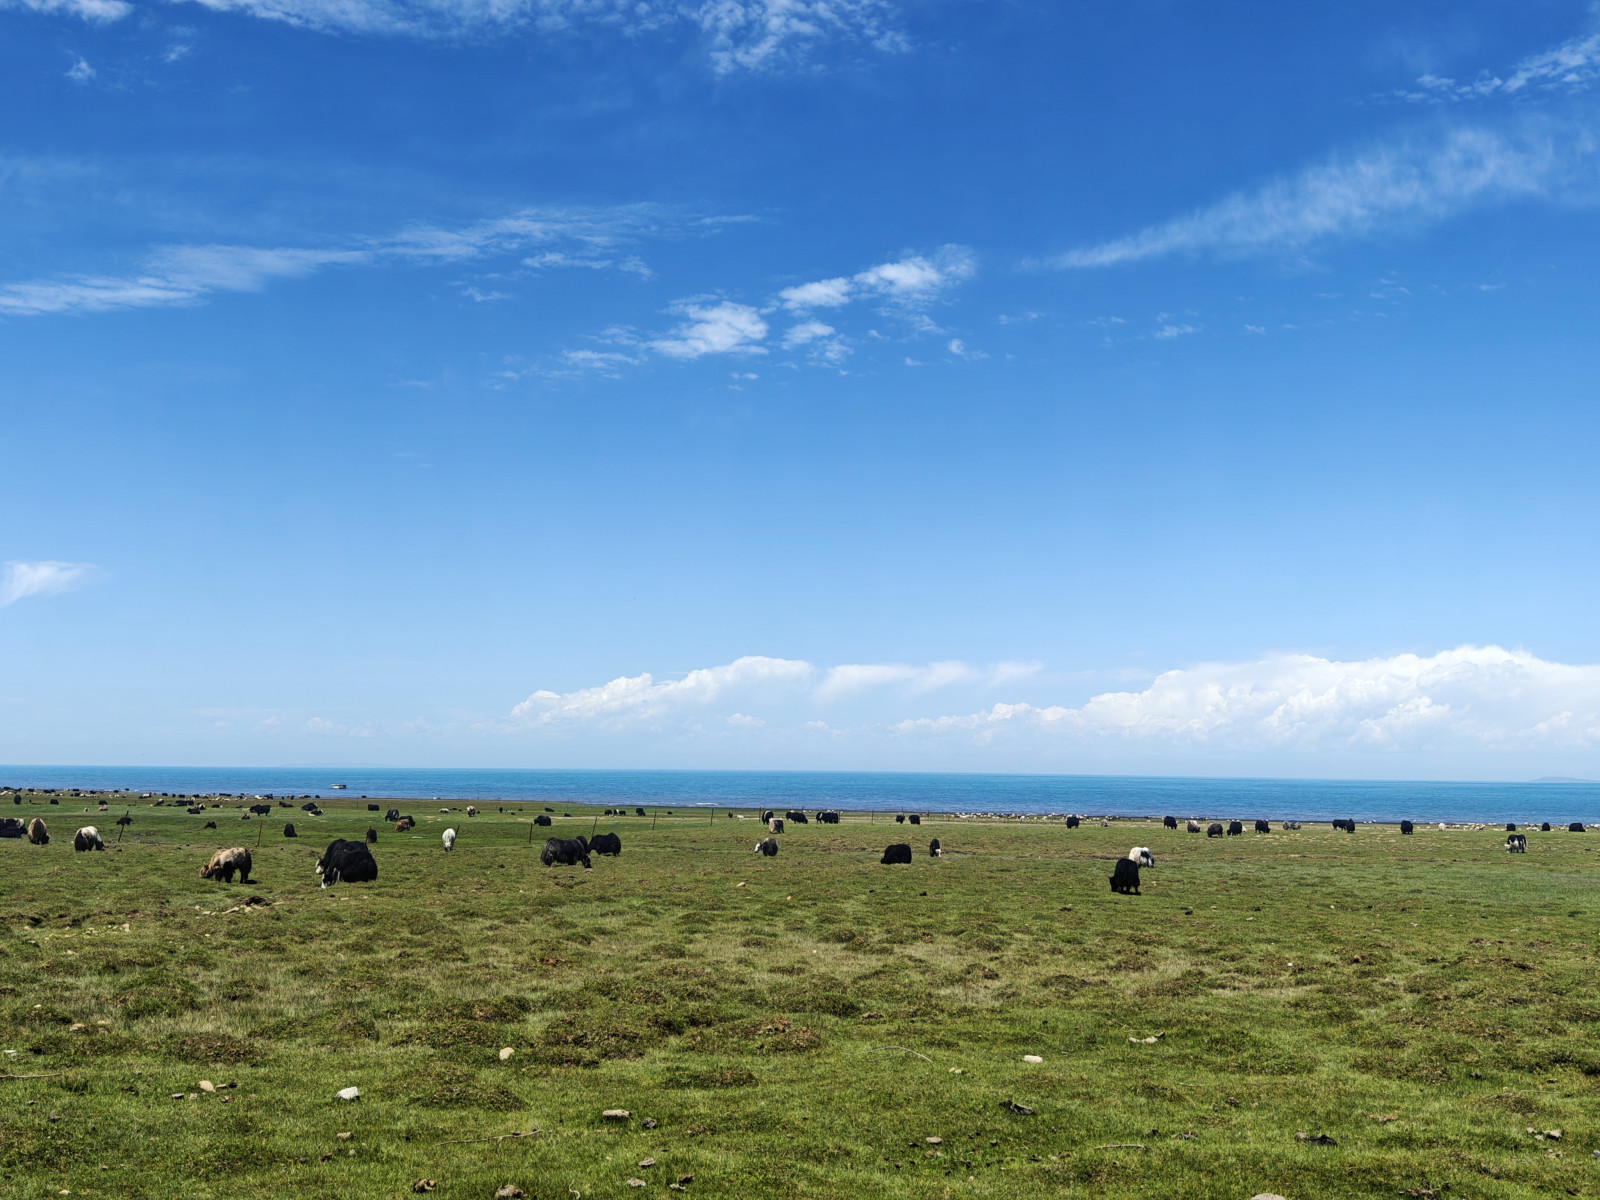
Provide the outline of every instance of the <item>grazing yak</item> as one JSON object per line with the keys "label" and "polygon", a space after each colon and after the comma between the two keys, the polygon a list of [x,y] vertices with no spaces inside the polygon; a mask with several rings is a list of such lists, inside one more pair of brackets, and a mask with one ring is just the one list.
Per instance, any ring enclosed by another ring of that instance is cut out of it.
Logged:
{"label": "grazing yak", "polygon": [[800,810],[788,810],[784,816],[787,820],[796,824],[808,824],[808,818],[806,814]]}
{"label": "grazing yak", "polygon": [[548,827],[553,823],[549,816],[542,814],[538,814],[534,820],[534,825],[542,827]]}
{"label": "grazing yak", "polygon": [[1351,819],[1337,819],[1332,822],[1333,828],[1352,834],[1355,832],[1355,822]]}
{"label": "grazing yak", "polygon": [[1173,816],[1165,816],[1163,819],[1163,827],[1172,830],[1177,830],[1177,819]]}
{"label": "grazing yak", "polygon": [[442,841],[445,851],[448,852],[452,850],[457,836],[455,828],[447,828],[442,835]]}
{"label": "grazing yak", "polygon": [[1505,832],[1516,832],[1518,826],[1514,823],[1508,822],[1505,826]]}
{"label": "grazing yak", "polygon": [[887,845],[880,862],[884,864],[910,864],[912,860],[912,853],[910,845],[905,843]]}
{"label": "grazing yak", "polygon": [[1207,828],[1205,832],[1208,838],[1215,837],[1220,837],[1224,835],[1224,828],[1221,823],[1213,822]]}
{"label": "grazing yak", "polygon": [[637,816],[642,817],[647,816],[645,809],[637,805],[635,811]]}
{"label": "grazing yak", "polygon": [[376,880],[378,873],[376,861],[364,843],[339,839],[332,842],[316,866],[315,871],[321,878],[321,887],[326,888],[341,882],[370,882]]}
{"label": "grazing yak", "polygon": [[897,814],[895,817],[895,823],[905,823],[905,814]]}
{"label": "grazing yak", "polygon": [[1526,836],[1523,834],[1512,834],[1507,837],[1505,850],[1509,853],[1526,853]]}
{"label": "grazing yak", "polygon": [[1066,819],[1065,824],[1068,829],[1074,829],[1080,826],[1080,819],[1075,815],[1069,815]]}
{"label": "grazing yak", "polygon": [[240,882],[246,884],[251,882],[249,877],[252,865],[252,858],[249,850],[242,846],[216,850],[207,865],[200,870],[200,878],[206,880],[219,879],[226,883],[231,883],[236,872],[240,874]]}
{"label": "grazing yak", "polygon": [[1403,835],[1412,835],[1414,831],[1414,825],[1412,821],[1403,819],[1400,823],[1400,833]]}
{"label": "grazing yak", "polygon": [[1286,821],[1281,823],[1281,828],[1286,831],[1295,831],[1301,828],[1300,822],[1296,821]]}
{"label": "grazing yak", "polygon": [[1585,827],[1582,822],[1573,821],[1568,825],[1568,832],[1581,833],[1585,832]]}
{"label": "grazing yak", "polygon": [[384,819],[387,823],[392,823],[396,822],[401,818],[401,814],[397,808],[390,808],[386,813]]}
{"label": "grazing yak", "polygon": [[396,832],[404,833],[415,827],[415,821],[411,816],[407,815],[400,818],[395,824],[395,828]]}
{"label": "grazing yak", "polygon": [[589,849],[591,853],[608,856],[619,856],[622,849],[620,838],[616,833],[604,833],[589,839]]}
{"label": "grazing yak", "polygon": [[256,804],[249,807],[249,812],[258,816],[264,816],[270,814],[272,810],[272,806],[267,804]]}
{"label": "grazing yak", "polygon": [[1186,829],[1189,834],[1198,833],[1202,832],[1202,828],[1198,821],[1192,819],[1188,819],[1186,825]]}
{"label": "grazing yak", "polygon": [[774,818],[775,814],[773,810],[763,810],[759,819],[764,823],[768,823]]}
{"label": "grazing yak", "polygon": [[9,818],[0,818],[0,838],[20,838],[24,835],[26,828],[23,821],[19,818]]}
{"label": "grazing yak", "polygon": [[367,811],[372,812],[380,811],[380,805],[369,803],[367,806]]}
{"label": "grazing yak", "polygon": [[921,825],[921,816],[917,814],[911,814],[908,818],[909,823],[913,825]]}
{"label": "grazing yak", "polygon": [[840,821],[840,815],[837,811],[827,810],[819,813],[817,818],[819,823],[832,824],[838,824]]}
{"label": "grazing yak", "polygon": [[1243,824],[1239,821],[1235,820],[1229,822],[1226,832],[1228,836],[1241,836],[1243,832]]}
{"label": "grazing yak", "polygon": [[1257,819],[1254,823],[1255,832],[1260,833],[1270,833],[1270,823],[1265,820]]}
{"label": "grazing yak", "polygon": [[377,830],[370,826],[366,833],[366,841],[368,845],[375,844],[378,839],[378,835]]}
{"label": "grazing yak", "polygon": [[940,841],[937,837],[930,841],[929,851],[930,857],[938,857],[942,856],[942,849]]}
{"label": "grazing yak", "polygon": [[548,838],[540,853],[541,862],[547,867],[557,864],[572,866],[581,863],[586,870],[592,867],[587,839],[581,836],[575,838]]}
{"label": "grazing yak", "polygon": [[466,814],[469,818],[474,817],[479,813],[476,807],[469,805],[466,810]]}
{"label": "grazing yak", "polygon": [[213,830],[217,828],[217,825],[215,821],[209,821],[202,827],[205,829],[209,829]]}
{"label": "grazing yak", "polygon": [[96,828],[91,826],[78,829],[74,836],[74,851],[83,852],[94,850],[104,851],[104,843]]}
{"label": "grazing yak", "polygon": [[297,835],[294,825],[291,823],[286,823],[283,830],[283,835],[287,838],[295,838]]}
{"label": "grazing yak", "polygon": [[759,852],[766,857],[774,857],[778,854],[779,844],[777,840],[769,836],[756,844],[755,850]]}
{"label": "grazing yak", "polygon": [[315,800],[302,804],[300,807],[302,811],[309,813],[314,813],[319,811],[319,806]]}
{"label": "grazing yak", "polygon": [[767,825],[770,833],[784,833],[784,818],[774,817],[768,820]]}
{"label": "grazing yak", "polygon": [[33,845],[46,845],[50,841],[47,827],[41,818],[34,818],[29,824],[27,829],[28,839]]}
{"label": "grazing yak", "polygon": [[1127,856],[1117,861],[1110,879],[1111,891],[1130,895],[1139,893],[1139,872],[1141,867],[1153,867],[1153,858],[1148,847],[1133,847]]}
{"label": "grazing yak", "polygon": [[1542,822],[1540,829],[1541,832],[1550,832],[1552,828],[1550,822]]}

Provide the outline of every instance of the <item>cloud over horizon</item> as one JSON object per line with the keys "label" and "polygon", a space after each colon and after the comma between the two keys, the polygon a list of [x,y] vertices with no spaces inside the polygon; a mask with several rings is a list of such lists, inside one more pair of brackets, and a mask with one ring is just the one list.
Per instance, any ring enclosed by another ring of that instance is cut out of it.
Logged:
{"label": "cloud over horizon", "polygon": [[[901,664],[847,664],[826,669],[802,660],[750,656],[659,683],[648,673],[566,693],[538,690],[512,710],[510,728],[595,725],[612,731],[643,727],[691,732],[735,726],[754,736],[792,737],[815,729],[877,744],[901,742],[1004,749],[1181,751],[1364,756],[1374,752],[1491,753],[1600,750],[1600,665],[1569,665],[1492,645],[1349,661],[1293,653],[1237,663],[1209,663],[1162,672],[1144,690],[1099,692],[1077,706],[1004,700],[968,714],[894,717],[892,709],[952,688],[1004,689],[1024,684],[1037,691],[1039,665],[1003,663],[985,669],[951,661],[918,667]],[[878,718],[841,727],[816,720],[833,706],[852,700],[858,718],[863,699]]]}

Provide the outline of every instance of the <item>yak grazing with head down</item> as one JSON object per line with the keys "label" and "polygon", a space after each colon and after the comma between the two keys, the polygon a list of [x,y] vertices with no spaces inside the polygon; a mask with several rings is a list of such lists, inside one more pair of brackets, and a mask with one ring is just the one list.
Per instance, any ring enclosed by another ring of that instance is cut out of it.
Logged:
{"label": "yak grazing with head down", "polygon": [[28,840],[35,845],[46,845],[49,841],[49,835],[44,821],[36,817],[28,824],[27,831]]}
{"label": "yak grazing with head down", "polygon": [[540,853],[541,862],[547,867],[557,864],[572,866],[581,863],[586,869],[592,866],[587,838],[580,836],[576,838],[548,838]]}
{"label": "yak grazing with head down", "polygon": [[589,839],[588,846],[591,853],[608,856],[619,856],[622,848],[620,838],[616,833],[604,833]]}
{"label": "yak grazing with head down", "polygon": [[339,839],[331,843],[315,868],[317,874],[323,878],[321,886],[325,888],[341,882],[368,882],[376,880],[378,872],[376,862],[371,852],[364,843]]}
{"label": "yak grazing with head down", "polygon": [[74,835],[74,850],[82,852],[96,850],[103,851],[105,847],[102,838],[94,826],[79,828]]}
{"label": "yak grazing with head down", "polygon": [[910,844],[901,843],[887,846],[880,861],[884,864],[908,864],[913,860]]}
{"label": "yak grazing with head down", "polygon": [[1126,857],[1117,860],[1110,881],[1111,891],[1127,894],[1139,894],[1139,872],[1141,867],[1153,867],[1153,857],[1148,847],[1133,847]]}
{"label": "yak grazing with head down", "polygon": [[200,879],[219,879],[230,884],[236,871],[240,874],[240,882],[247,884],[251,882],[249,877],[252,864],[250,851],[242,846],[217,850],[209,862],[200,872]]}

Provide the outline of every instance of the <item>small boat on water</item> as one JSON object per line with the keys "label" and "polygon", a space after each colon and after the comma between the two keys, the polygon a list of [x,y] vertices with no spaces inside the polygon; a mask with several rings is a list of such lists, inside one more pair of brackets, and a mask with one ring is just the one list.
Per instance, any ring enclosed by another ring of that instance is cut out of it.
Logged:
{"label": "small boat on water", "polygon": [[336,783],[331,786],[331,790],[347,790],[347,785],[342,783]]}

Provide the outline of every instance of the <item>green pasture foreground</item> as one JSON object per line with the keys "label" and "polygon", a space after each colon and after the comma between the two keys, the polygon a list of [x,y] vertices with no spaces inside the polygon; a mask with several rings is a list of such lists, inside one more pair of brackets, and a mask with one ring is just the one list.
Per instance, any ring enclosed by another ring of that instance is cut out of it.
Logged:
{"label": "green pasture foreground", "polygon": [[[530,810],[440,813],[437,801],[398,804],[420,821],[409,835],[377,822],[379,882],[318,891],[312,860],[334,836],[360,837],[374,820],[360,800],[325,801],[322,818],[277,808],[260,823],[227,806],[196,816],[139,802],[119,845],[114,817],[32,797],[0,814],[46,817],[51,845],[0,840],[0,1196],[405,1198],[425,1178],[437,1197],[488,1200],[509,1183],[531,1197],[1218,1197],[1520,1197],[1600,1194],[1595,899],[1600,834],[1531,833],[1526,856],[1506,855],[1501,832],[1316,828],[1215,840],[1129,820],[1068,830],[1061,823],[935,819],[917,829],[849,813],[842,825],[790,827],[773,861],[754,855],[759,822],[684,810],[653,821],[569,807],[552,832],[618,831],[625,851],[586,870],[540,866]],[[256,857],[252,883],[204,883],[197,874],[213,849],[238,844]],[[1154,849],[1140,897],[1109,892],[1110,861],[1137,843]],[[113,843],[105,853],[74,854],[71,830],[92,821]],[[903,838],[918,852],[911,866],[880,866],[883,845]],[[439,844],[447,824],[461,831],[453,854]]]}

